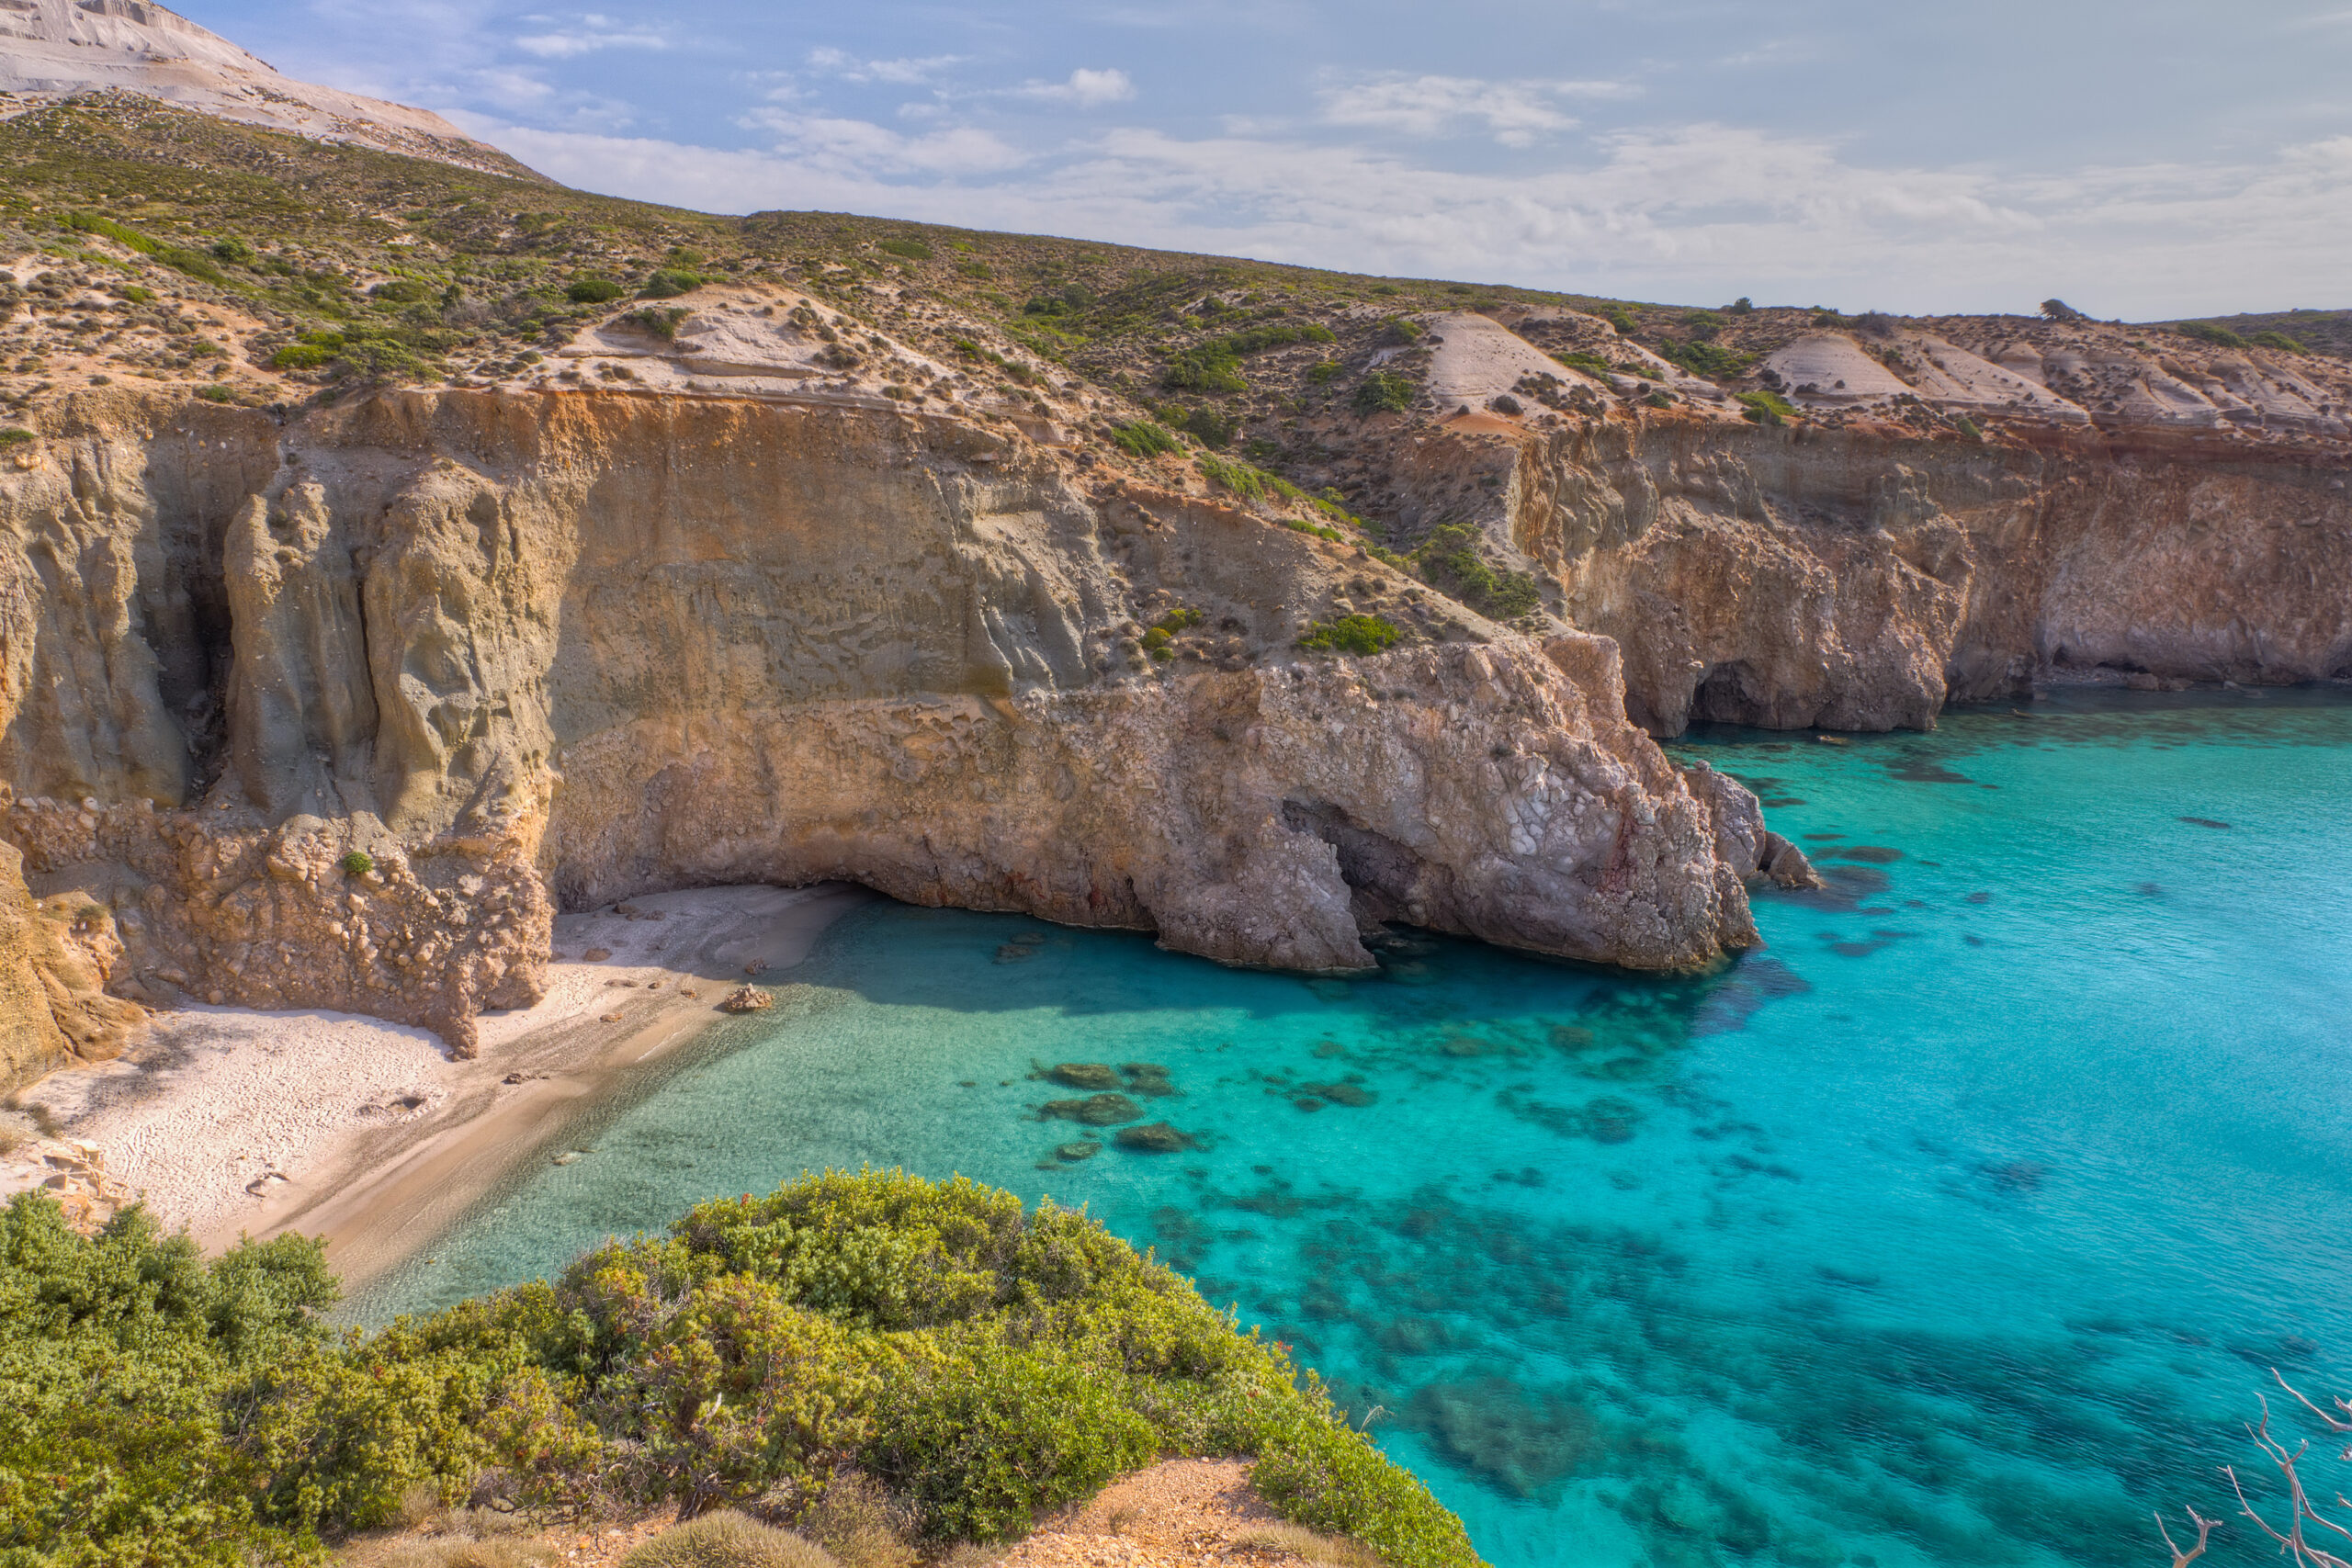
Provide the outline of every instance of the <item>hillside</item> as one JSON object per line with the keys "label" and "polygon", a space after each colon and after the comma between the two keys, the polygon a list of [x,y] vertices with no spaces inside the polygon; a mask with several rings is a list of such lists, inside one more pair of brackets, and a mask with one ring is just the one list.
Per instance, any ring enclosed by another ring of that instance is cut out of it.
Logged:
{"label": "hillside", "polygon": [[148,0],[16,0],[0,10],[0,118],[32,106],[92,93],[157,100],[225,119],[288,130],[323,141],[354,143],[469,167],[537,178],[515,161],[427,111],[288,78],[235,44]]}

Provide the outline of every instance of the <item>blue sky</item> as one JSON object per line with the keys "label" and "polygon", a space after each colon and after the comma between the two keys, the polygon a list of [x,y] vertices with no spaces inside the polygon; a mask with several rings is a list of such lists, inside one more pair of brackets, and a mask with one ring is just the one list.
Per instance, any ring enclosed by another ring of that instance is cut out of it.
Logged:
{"label": "blue sky", "polygon": [[1262,0],[943,5],[740,0],[573,9],[508,0],[189,0],[178,8],[296,75],[430,107],[572,186],[721,211],[812,207],[1390,273],[1442,276],[1702,304],[1731,299],[1911,311],[2028,310],[2053,293],[2099,315],[2143,319],[2352,302],[2352,0],[2225,5],[2169,0],[1984,0],[1929,6],[1885,0],[1453,0],[1453,5]]}

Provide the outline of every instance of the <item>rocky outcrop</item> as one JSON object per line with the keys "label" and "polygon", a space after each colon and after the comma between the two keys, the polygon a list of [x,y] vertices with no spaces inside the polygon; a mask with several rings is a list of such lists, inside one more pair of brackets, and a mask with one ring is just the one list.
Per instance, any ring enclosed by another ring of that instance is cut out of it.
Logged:
{"label": "rocky outcrop", "polygon": [[80,898],[58,898],[46,907],[30,897],[22,874],[22,856],[13,845],[0,841],[0,1083],[23,1082],[68,1062],[102,1062],[119,1055],[145,1012],[133,1003],[108,994],[105,987],[124,952],[110,915],[101,907]]}
{"label": "rocky outcrop", "polygon": [[[1503,563],[1532,568],[1559,616],[1623,647],[1629,711],[1654,734],[1676,736],[1695,720],[1861,730],[1931,727],[1944,705],[2019,694],[2039,679],[2288,683],[2352,675],[2352,370],[2315,355],[2175,338],[2162,346],[2101,324],[1957,319],[1924,324],[1883,322],[1876,333],[1799,331],[1761,359],[1759,374],[1806,412],[1788,421],[1679,392],[1657,407],[1627,374],[1608,377],[1622,403],[1568,394],[1508,415],[1471,400],[1419,423],[1385,456],[1385,501],[1411,529],[1439,521],[1477,525]],[[1446,389],[1477,390],[1522,367],[1527,344],[1492,320],[1459,312],[1434,319],[1440,356],[1506,368]],[[1631,362],[1612,330],[1589,321],[1579,363]],[[1514,317],[1522,332],[1555,342],[1555,313]]]}
{"label": "rocky outcrop", "polygon": [[1930,727],[1945,705],[2018,694],[2039,679],[2287,683],[2352,675],[2352,601],[2340,591],[2352,567],[2352,451],[2322,443],[2254,446],[2212,434],[2011,423],[1989,440],[1920,434],[1881,423],[1769,427],[1669,409],[1498,429],[1464,420],[1431,430],[1396,467],[1404,488],[1438,491],[1473,473],[1496,477],[1488,533],[1555,590],[1561,616],[1623,647],[1629,712],[1656,735],[1675,736],[1695,720],[1863,730]]}
{"label": "rocky outcrop", "polygon": [[[97,394],[79,399],[1,485],[1,762],[14,797],[0,823],[36,890],[101,906],[121,932],[127,995],[345,1009],[427,1024],[466,1047],[474,1013],[535,998],[554,911],[685,884],[850,877],[901,898],[1158,932],[1163,944],[1230,963],[1340,972],[1371,965],[1362,932],[1394,919],[1546,953],[1652,968],[1688,967],[1754,941],[1742,880],[1759,862],[1724,860],[1723,779],[1703,801],[1625,714],[1616,648],[1577,632],[1536,638],[1416,604],[1429,633],[1375,658],[1308,657],[1293,646],[1307,625],[1411,586],[1362,552],[1213,500],[1089,475],[1084,463],[971,419],[842,402],[616,393],[388,393],[280,428],[268,415]],[[1145,650],[1142,625],[1177,608],[1182,641]]]}

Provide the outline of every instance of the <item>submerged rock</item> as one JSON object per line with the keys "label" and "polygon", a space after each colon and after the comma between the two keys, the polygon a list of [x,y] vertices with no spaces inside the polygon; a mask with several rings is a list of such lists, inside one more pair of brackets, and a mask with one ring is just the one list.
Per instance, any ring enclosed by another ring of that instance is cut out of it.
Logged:
{"label": "submerged rock", "polygon": [[1065,1119],[1093,1126],[1109,1126],[1136,1121],[1144,1114],[1143,1108],[1135,1100],[1123,1094],[1102,1092],[1081,1100],[1070,1099],[1049,1101],[1040,1109],[1045,1119]]}
{"label": "submerged rock", "polygon": [[1353,1108],[1367,1108],[1377,1101],[1377,1093],[1352,1083],[1306,1083],[1300,1086],[1306,1092],[1340,1105]]}
{"label": "submerged rock", "polygon": [[1092,1141],[1080,1141],[1057,1145],[1056,1151],[1057,1158],[1066,1162],[1076,1163],[1091,1158],[1099,1154],[1103,1146],[1101,1143]]}
{"label": "submerged rock", "polygon": [[1148,1098],[1167,1098],[1178,1093],[1170,1078],[1169,1069],[1159,1065],[1144,1063],[1123,1064],[1120,1070],[1125,1077],[1127,1089],[1134,1093]]}
{"label": "submerged rock", "polygon": [[1164,1122],[1144,1125],[1125,1127],[1117,1134],[1115,1141],[1120,1147],[1139,1152],[1157,1153],[1181,1152],[1197,1147],[1196,1141]]}
{"label": "submerged rock", "polygon": [[1120,1087],[1120,1077],[1109,1065],[1094,1063],[1062,1063],[1050,1069],[1046,1075],[1051,1081],[1068,1088],[1092,1090],[1109,1090]]}

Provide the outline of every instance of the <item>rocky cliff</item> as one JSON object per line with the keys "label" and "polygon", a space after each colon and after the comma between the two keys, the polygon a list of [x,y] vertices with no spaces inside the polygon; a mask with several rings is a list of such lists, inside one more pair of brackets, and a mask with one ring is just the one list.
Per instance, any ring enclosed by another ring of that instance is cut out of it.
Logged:
{"label": "rocky cliff", "polygon": [[1687,781],[1626,717],[1614,647],[1573,630],[1521,636],[1456,609],[1385,654],[1316,654],[1295,647],[1311,624],[1422,597],[1419,585],[1356,548],[1239,506],[1111,475],[1007,428],[863,400],[499,390],[383,393],[298,421],[158,396],[87,392],[59,405],[0,482],[1,772],[14,794],[3,822],[36,891],[103,910],[122,942],[115,989],[156,1005],[181,994],[262,1006],[332,1006],[427,1023],[463,1045],[476,1012],[533,1000],[555,909],[682,884],[851,877],[899,897],[1158,932],[1165,945],[1229,962],[1332,972],[1370,966],[1360,931],[1395,919],[1547,953],[1653,968],[1690,966],[1753,940],[1741,878],[1758,871],[1760,821],[1728,780]]}
{"label": "rocky cliff", "polygon": [[1787,396],[1744,403],[1682,374],[1647,379],[1621,369],[1538,371],[1528,340],[1556,341],[1561,313],[1504,312],[1521,330],[1464,312],[1433,321],[1430,393],[1400,441],[1363,463],[1357,478],[1418,525],[1476,528],[1497,559],[1525,563],[1558,615],[1622,646],[1633,717],[1665,737],[1697,720],[1854,729],[1930,727],[1945,704],[2018,695],[2042,680],[2278,684],[2352,676],[2352,375],[2341,363],[2291,351],[2178,341],[2160,349],[2121,329],[2080,323],[1965,321],[1834,337],[1814,330],[1756,359]]}

